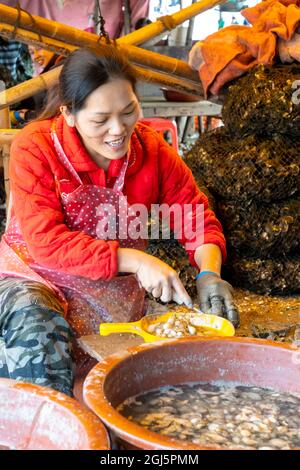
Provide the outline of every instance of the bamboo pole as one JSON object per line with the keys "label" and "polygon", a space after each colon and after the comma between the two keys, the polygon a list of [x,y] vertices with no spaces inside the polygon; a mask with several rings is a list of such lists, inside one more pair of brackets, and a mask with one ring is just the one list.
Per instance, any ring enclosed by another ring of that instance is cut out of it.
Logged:
{"label": "bamboo pole", "polygon": [[[118,44],[138,45],[143,43],[162,33],[168,29],[171,29],[199,14],[219,4],[225,3],[226,0],[202,0],[194,4],[181,10],[173,15],[169,15],[167,22],[159,19],[155,22],[131,33],[117,40]],[[22,28],[30,30],[34,28],[32,17],[41,35],[43,35],[75,45],[82,47],[99,41],[99,36],[88,32],[82,31],[76,28],[43,18],[36,15],[31,15],[21,12],[18,24]],[[18,18],[18,10],[0,3],[0,15],[1,21],[15,26]],[[167,23],[169,28],[164,25]]]}
{"label": "bamboo pole", "polygon": [[[180,76],[190,80],[199,81],[197,71],[191,69],[189,65],[184,61],[169,57],[133,46],[120,45],[117,41],[119,51],[127,57],[129,61],[135,64],[171,74]],[[68,53],[76,49],[78,45],[67,41],[63,41],[47,36],[43,36],[23,28],[18,28],[15,32],[13,26],[1,20],[0,27],[0,35],[8,39],[14,38],[19,41],[29,44],[37,45],[62,55],[68,55]],[[107,51],[116,46],[109,45],[102,41],[101,42],[93,40],[90,44],[84,41],[81,46],[84,47],[90,47],[105,51]],[[100,38],[90,33],[86,33],[93,37]],[[0,5],[0,13],[1,11],[1,3]]]}
{"label": "bamboo pole", "polygon": [[[165,86],[172,89],[185,93],[195,95],[201,99],[203,92],[202,86],[199,80],[197,72],[193,71],[193,81],[189,78],[174,75],[174,70],[169,70],[169,66],[164,67],[162,63],[163,72],[166,71],[169,73],[163,73],[150,69],[145,69],[139,66],[133,66],[140,80]],[[60,71],[62,67],[58,67],[39,76],[15,86],[0,93],[0,109],[13,104],[36,94],[54,86],[58,81]],[[76,47],[59,41],[44,37],[38,38],[36,34],[19,28],[16,34],[16,39],[30,44],[43,44],[48,46],[54,51],[66,55],[76,49]],[[12,32],[13,26],[0,23],[0,34],[7,38]],[[115,47],[101,44],[97,45],[97,50],[102,50],[106,51],[108,47]],[[167,58],[174,68],[178,62],[178,59]],[[148,52],[140,50],[141,55]]]}
{"label": "bamboo pole", "polygon": [[[9,108],[6,107],[0,111],[0,128],[8,128],[10,127],[10,123]],[[8,130],[10,130],[9,128]]]}
{"label": "bamboo pole", "polygon": [[[41,75],[6,90],[0,93],[0,109],[2,109],[9,105],[11,105],[30,97],[38,93],[46,90],[57,84],[59,76],[62,66],[53,69]],[[134,67],[137,78],[145,82],[157,84],[182,93],[189,94],[196,96],[200,99],[202,98],[202,87],[200,83],[197,83],[177,77],[170,77],[169,75],[153,71],[149,71],[139,67]]]}
{"label": "bamboo pole", "polygon": [[58,81],[59,74],[62,67],[58,67],[41,75],[10,88],[4,91],[0,92],[0,110],[6,107],[19,102],[36,94],[44,91],[50,88],[55,85]]}
{"label": "bamboo pole", "polygon": [[[203,91],[196,71],[192,71],[185,62],[131,46],[123,50],[131,61],[138,64],[138,75],[140,79],[149,82],[160,84],[172,89],[202,97]],[[23,31],[18,27],[17,38],[23,42],[40,45],[62,55],[66,55],[75,48],[69,43],[63,42],[53,38],[60,37],[75,44],[89,46],[96,44],[100,48],[98,36],[84,31],[39,17],[34,16],[39,32],[45,32],[51,36],[40,36],[36,33],[29,31]],[[60,71],[60,67],[10,89],[5,92],[0,93],[0,109],[53,86],[57,82]],[[173,15],[173,20],[176,25],[220,3],[224,0],[202,0],[188,7]],[[0,12],[2,19],[15,24],[17,17],[17,10],[0,4]],[[172,79],[157,71],[143,71],[139,65],[143,65],[151,69],[153,65],[175,78],[174,75],[183,76],[182,81]],[[20,16],[20,24],[29,29],[33,27],[31,18],[26,14],[22,12]],[[1,35],[9,38],[13,30],[11,25],[2,25]],[[159,26],[160,32],[164,30],[158,24],[164,25],[159,21],[137,31],[131,34],[139,33],[154,25]],[[128,36],[117,39],[118,44],[126,44]],[[137,36],[133,43],[139,43]],[[111,47],[101,43],[101,47]],[[152,37],[155,35],[152,28]],[[132,42],[131,38],[128,42]]]}
{"label": "bamboo pole", "polygon": [[9,7],[0,3],[0,17],[3,22],[14,26],[17,24],[18,27],[31,31],[36,28],[42,36],[43,35],[78,46],[82,46],[86,44],[91,44],[98,41],[100,37],[95,34],[80,30],[71,26],[65,25],[58,22],[46,19],[36,15],[29,15],[22,11],[18,21],[18,10],[15,8]]}
{"label": "bamboo pole", "polygon": [[135,66],[134,68],[137,78],[142,81],[147,82],[154,83],[172,90],[178,91],[182,93],[192,95],[196,97],[200,100],[203,99],[203,89],[200,80],[198,83],[190,81],[180,77],[175,76],[171,77],[167,74],[162,73],[152,70],[147,71],[141,67]]}
{"label": "bamboo pole", "polygon": [[167,20],[158,18],[157,21],[131,33],[126,36],[119,38],[118,42],[121,44],[133,45],[138,45],[143,44],[153,38],[162,34],[169,30],[174,28],[197,15],[214,7],[217,5],[225,3],[228,0],[202,0],[189,6],[172,15],[168,15]]}
{"label": "bamboo pole", "polygon": [[[11,145],[13,141],[13,140],[16,136],[21,130],[22,129],[15,129],[5,128],[1,128],[0,131],[0,145]],[[0,115],[1,113],[3,111],[0,111]]]}
{"label": "bamboo pole", "polygon": [[28,31],[24,29],[18,28],[14,34],[14,28],[12,25],[0,22],[0,36],[8,40],[16,40],[20,42],[35,46],[41,47],[44,49],[50,50],[56,54],[66,56],[72,51],[77,49],[78,47],[69,44],[46,36],[41,36],[34,32]]}

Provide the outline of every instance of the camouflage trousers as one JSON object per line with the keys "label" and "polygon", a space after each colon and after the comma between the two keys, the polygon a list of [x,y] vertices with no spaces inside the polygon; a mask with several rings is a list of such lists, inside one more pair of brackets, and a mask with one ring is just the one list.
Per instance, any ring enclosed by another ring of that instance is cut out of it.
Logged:
{"label": "camouflage trousers", "polygon": [[18,381],[27,382],[50,387],[66,394],[72,396],[73,378],[73,371],[71,355],[73,332],[62,315],[63,311],[61,305],[52,291],[38,282],[17,278],[7,277],[0,280],[0,377],[10,378]]}

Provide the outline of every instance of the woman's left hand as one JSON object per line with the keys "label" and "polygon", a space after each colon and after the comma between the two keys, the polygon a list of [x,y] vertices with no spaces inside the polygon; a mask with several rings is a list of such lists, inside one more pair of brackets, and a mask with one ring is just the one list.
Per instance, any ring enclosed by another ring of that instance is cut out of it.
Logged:
{"label": "woman's left hand", "polygon": [[233,289],[229,283],[221,279],[218,275],[209,274],[205,274],[196,280],[200,308],[202,312],[226,317],[236,328],[239,324],[239,313],[237,308],[234,303],[232,295]]}

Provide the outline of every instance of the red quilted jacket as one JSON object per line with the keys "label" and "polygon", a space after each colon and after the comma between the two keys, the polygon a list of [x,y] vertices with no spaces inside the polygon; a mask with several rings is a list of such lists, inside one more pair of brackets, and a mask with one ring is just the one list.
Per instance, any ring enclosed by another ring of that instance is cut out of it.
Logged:
{"label": "red quilted jacket", "polygon": [[[17,218],[30,254],[37,263],[65,272],[93,279],[110,279],[118,273],[117,258],[118,241],[97,240],[79,231],[71,231],[64,223],[64,213],[56,190],[55,177],[62,179],[67,177],[66,170],[57,158],[52,142],[50,132],[52,120],[46,120],[32,123],[22,130],[15,140],[11,148],[10,171],[11,190],[13,197],[13,211]],[[125,178],[124,192],[130,204],[137,203],[145,204],[149,210],[151,204],[198,204],[203,203],[205,207],[205,230],[204,243],[213,243],[220,247],[224,261],[226,254],[225,242],[221,226],[214,214],[208,207],[206,196],[200,192],[196,185],[191,172],[179,156],[163,139],[158,133],[144,125],[138,124],[130,142],[136,151],[136,162],[130,161]],[[95,164],[83,146],[75,128],[69,127],[61,115],[57,121],[57,135],[68,158],[84,183],[91,183],[104,187],[111,187],[119,173],[123,163],[123,159],[111,162],[107,174]],[[194,251],[189,251],[190,261],[194,264]],[[74,182],[74,190],[78,183]]]}

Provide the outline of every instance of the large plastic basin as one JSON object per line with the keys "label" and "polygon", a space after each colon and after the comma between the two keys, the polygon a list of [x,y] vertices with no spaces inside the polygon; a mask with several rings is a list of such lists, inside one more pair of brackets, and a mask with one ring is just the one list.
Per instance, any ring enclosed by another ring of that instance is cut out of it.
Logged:
{"label": "large plastic basin", "polygon": [[63,394],[47,388],[6,379],[0,379],[0,447],[21,450],[84,450],[109,449],[109,439],[105,427],[97,417],[85,407],[81,405],[75,400]]}
{"label": "large plastic basin", "polygon": [[166,341],[141,345],[109,357],[94,367],[85,379],[83,392],[85,402],[113,432],[118,437],[122,447],[141,449],[200,449],[217,447],[205,447],[184,441],[179,441],[148,430],[122,416],[115,408],[129,397],[163,386],[191,382],[209,382],[236,383],[275,389],[281,391],[300,393],[300,363],[299,352],[291,346],[268,341],[243,338],[191,338],[172,341]]}

